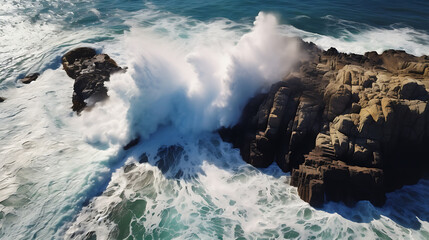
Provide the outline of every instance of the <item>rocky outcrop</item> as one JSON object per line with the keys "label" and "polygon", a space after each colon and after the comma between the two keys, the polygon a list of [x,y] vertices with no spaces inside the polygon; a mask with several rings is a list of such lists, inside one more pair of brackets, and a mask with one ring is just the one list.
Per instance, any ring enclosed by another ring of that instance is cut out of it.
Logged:
{"label": "rocky outcrop", "polygon": [[31,82],[36,80],[40,75],[39,73],[34,73],[30,74],[26,76],[22,79],[21,80],[22,83],[27,84],[31,83]]}
{"label": "rocky outcrop", "polygon": [[336,49],[332,48],[327,51],[321,51],[312,44],[301,43],[302,50],[308,54],[308,60],[298,65],[293,73],[282,81],[273,85],[268,93],[257,96],[251,100],[244,110],[240,122],[232,128],[220,130],[221,136],[239,148],[244,160],[257,167],[266,167],[275,161],[283,171],[291,171],[291,184],[297,186],[300,197],[314,206],[322,206],[325,200],[340,201],[350,204],[360,200],[368,200],[378,206],[384,204],[386,192],[394,190],[405,184],[414,184],[429,167],[429,142],[429,56],[415,57],[402,51],[388,50],[381,54],[370,52],[363,55],[339,53]]}
{"label": "rocky outcrop", "polygon": [[317,119],[321,116],[321,108],[318,101],[313,97],[302,94],[303,85],[294,83],[292,78],[291,82],[283,81],[273,85],[268,93],[258,96],[249,103],[244,112],[240,123],[232,129],[224,129],[220,130],[221,136],[226,140],[233,142],[235,147],[240,148],[243,159],[247,162],[257,167],[267,167],[275,161],[284,171],[288,171],[294,166],[298,166],[303,160],[303,154],[308,151],[312,147],[302,144],[317,134],[319,128]]}
{"label": "rocky outcrop", "polygon": [[298,187],[298,193],[301,198],[316,207],[322,206],[325,200],[342,201],[349,205],[351,205],[360,200],[368,200],[376,206],[381,206],[385,201],[385,196],[384,173],[382,169],[378,168],[373,168],[354,166],[343,161],[337,160],[334,149],[327,144],[321,146],[317,146],[313,151],[306,155],[304,163],[300,165],[298,169],[293,170],[291,176],[291,185]]}
{"label": "rocky outcrop", "polygon": [[110,80],[110,75],[123,70],[122,68],[117,65],[115,61],[106,54],[97,54],[95,49],[83,47],[74,49],[66,53],[62,58],[62,65],[68,76],[75,79],[73,97],[73,111],[80,112],[87,106],[86,100],[90,98],[94,100],[94,102],[107,98],[107,90],[103,83]]}

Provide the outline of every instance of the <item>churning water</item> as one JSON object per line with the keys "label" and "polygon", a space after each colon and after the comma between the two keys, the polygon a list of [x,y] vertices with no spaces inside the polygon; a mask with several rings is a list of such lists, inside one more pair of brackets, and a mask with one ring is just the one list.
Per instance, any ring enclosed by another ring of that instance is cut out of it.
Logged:
{"label": "churning water", "polygon": [[[266,169],[257,169],[243,162],[238,151],[222,141],[215,131],[218,127],[234,125],[247,100],[287,74],[291,65],[305,57],[287,36],[299,36],[326,49],[333,46],[341,51],[360,53],[371,50],[402,49],[416,55],[429,54],[428,4],[415,1],[385,5],[368,1],[358,4],[348,1],[270,1],[263,3],[256,1],[160,1],[128,1],[7,0],[0,7],[0,95],[7,99],[0,107],[0,239],[160,239],[429,239],[429,180],[421,180],[416,186],[408,186],[389,194],[386,205],[379,209],[364,200],[351,209],[339,203],[329,203],[322,209],[314,209],[300,199],[295,188],[289,185],[289,174],[283,173],[274,165]],[[110,98],[78,116],[70,109],[73,82],[60,67],[60,56],[77,46],[89,46],[108,54],[122,66],[129,67],[126,73],[113,75],[108,85]],[[37,71],[42,74],[37,81],[25,86],[16,80],[28,73]],[[141,137],[140,144],[128,151],[121,150],[124,145],[137,136]]]}

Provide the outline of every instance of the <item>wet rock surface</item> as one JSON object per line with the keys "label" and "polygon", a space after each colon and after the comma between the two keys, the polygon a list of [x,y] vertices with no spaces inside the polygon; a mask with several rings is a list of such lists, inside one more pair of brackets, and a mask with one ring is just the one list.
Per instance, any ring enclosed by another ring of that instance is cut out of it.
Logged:
{"label": "wet rock surface", "polygon": [[39,73],[32,73],[26,76],[22,79],[21,80],[22,83],[27,84],[28,84],[36,80],[40,75]]}
{"label": "wet rock surface", "polygon": [[324,52],[312,44],[302,42],[301,49],[308,54],[308,61],[304,61],[288,76],[282,81],[273,85],[268,93],[259,95],[250,100],[243,112],[240,122],[232,128],[219,130],[223,139],[230,142],[239,149],[244,160],[257,167],[267,167],[275,161],[284,172],[291,171],[291,185],[297,186],[300,197],[314,206],[322,206],[325,201],[342,201],[350,205],[360,200],[368,200],[376,206],[384,205],[385,193],[399,188],[406,184],[415,184],[429,167],[429,105],[429,60],[429,56],[415,57],[402,51],[388,50],[381,54],[370,52],[363,55],[339,53],[334,47]]}
{"label": "wet rock surface", "polygon": [[87,99],[92,98],[94,102],[96,102],[107,98],[107,90],[103,83],[110,80],[110,75],[117,72],[123,71],[125,70],[117,65],[115,61],[106,54],[97,54],[95,49],[84,47],[74,49],[66,53],[62,58],[62,65],[68,76],[75,79],[73,97],[73,105],[72,107],[73,111],[80,112],[87,106]]}

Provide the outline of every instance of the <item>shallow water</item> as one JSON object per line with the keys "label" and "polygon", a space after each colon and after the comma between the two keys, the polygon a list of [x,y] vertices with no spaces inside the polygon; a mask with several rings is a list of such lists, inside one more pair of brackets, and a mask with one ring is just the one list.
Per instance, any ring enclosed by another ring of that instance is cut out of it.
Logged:
{"label": "shallow water", "polygon": [[[387,204],[382,208],[376,208],[364,200],[351,209],[339,203],[329,203],[322,209],[314,209],[298,197],[296,189],[288,184],[289,175],[283,173],[274,165],[267,169],[257,169],[243,163],[237,150],[222,142],[214,129],[234,124],[247,100],[284,76],[294,62],[305,57],[286,36],[299,36],[326,49],[333,46],[342,51],[361,53],[372,50],[380,52],[390,48],[403,49],[416,55],[429,54],[428,4],[419,2],[393,3],[388,6],[380,2],[363,3],[352,8],[345,2],[268,1],[263,4],[256,1],[213,1],[209,3],[173,1],[154,2],[138,1],[8,1],[0,8],[0,96],[7,98],[0,106],[0,239],[79,239],[96,235],[100,239],[193,239],[273,239],[277,238],[324,239],[429,239],[428,207],[429,182],[423,179],[416,186],[408,186],[388,195]],[[60,56],[76,46],[89,46],[108,54],[122,66],[128,67],[127,73],[113,75],[108,85],[110,98],[78,116],[70,110],[73,82],[60,67]],[[28,85],[21,84],[18,79],[28,73],[41,72],[40,78]],[[138,135],[142,137],[141,143],[126,153],[121,147]]]}

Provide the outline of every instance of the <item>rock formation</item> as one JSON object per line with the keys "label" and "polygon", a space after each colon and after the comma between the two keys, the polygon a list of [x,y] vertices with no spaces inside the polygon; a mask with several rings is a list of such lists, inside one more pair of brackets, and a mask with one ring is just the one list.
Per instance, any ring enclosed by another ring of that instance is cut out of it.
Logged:
{"label": "rock formation", "polygon": [[368,200],[379,207],[385,203],[385,193],[400,188],[403,184],[415,184],[429,165],[429,94],[429,56],[416,57],[401,51],[389,50],[379,55],[375,52],[368,52],[363,55],[339,53],[334,47],[324,52],[313,44],[302,42],[301,47],[308,56],[308,60],[300,63],[293,72],[282,81],[273,85],[268,93],[256,96],[247,104],[237,125],[229,129],[221,129],[220,133],[224,140],[232,142],[235,147],[240,148],[241,155],[245,161],[257,167],[266,167],[275,161],[284,172],[291,171],[291,185],[297,186],[300,197],[314,206],[322,206],[325,200],[340,201],[350,205],[360,200]]}
{"label": "rock formation", "polygon": [[91,97],[94,101],[98,101],[107,97],[107,90],[103,83],[110,80],[110,75],[123,70],[122,68],[117,65],[115,61],[106,54],[96,54],[96,51],[91,48],[83,47],[74,49],[66,53],[62,58],[62,65],[68,76],[75,79],[73,97],[73,111],[80,112],[87,106],[86,100]]}
{"label": "rock formation", "polygon": [[27,84],[31,83],[31,82],[36,80],[40,75],[39,73],[34,73],[30,74],[26,76],[22,79],[21,80],[22,83]]}
{"label": "rock formation", "polygon": [[0,103],[5,101],[5,98],[1,97],[0,98]]}

